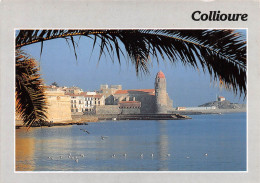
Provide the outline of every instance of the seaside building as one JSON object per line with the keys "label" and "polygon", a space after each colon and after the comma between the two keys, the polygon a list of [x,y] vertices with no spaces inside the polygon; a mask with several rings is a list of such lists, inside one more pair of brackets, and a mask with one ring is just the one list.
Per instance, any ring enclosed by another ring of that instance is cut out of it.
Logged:
{"label": "seaside building", "polygon": [[105,104],[105,96],[103,95],[98,94],[94,95],[83,94],[85,95],[83,95],[84,97],[84,112],[88,114],[89,113],[95,113],[95,107],[98,106],[104,106]]}
{"label": "seaside building", "polygon": [[105,99],[105,105],[114,105],[113,96],[116,92],[116,91],[121,90],[122,90],[122,85],[112,85],[108,86],[107,84],[103,85],[100,85],[100,88],[99,93],[103,95],[104,95]]}
{"label": "seaside building", "polygon": [[65,94],[73,94],[77,95],[83,92],[83,90],[81,88],[73,86],[74,87],[68,87],[70,88],[65,87],[61,88],[65,91]]}
{"label": "seaside building", "polygon": [[77,114],[75,113],[79,114],[82,113],[83,115],[84,109],[84,95],[80,94],[75,94],[69,93],[66,95],[70,96],[71,110],[72,114]]}
{"label": "seaside building", "polygon": [[172,110],[172,100],[170,99],[166,90],[166,79],[164,74],[160,70],[157,74],[155,78],[155,89],[140,89],[122,90],[122,85],[101,85],[99,92],[83,92],[83,90],[77,87],[64,87],[48,86],[46,91],[46,95],[48,99],[48,120],[53,122],[71,120],[71,115],[96,114],[137,114],[166,113]]}
{"label": "seaside building", "polygon": [[220,102],[225,101],[225,97],[221,96],[218,96],[217,101],[218,101]]}
{"label": "seaside building", "polygon": [[172,100],[169,98],[166,87],[166,79],[164,73],[161,71],[157,73],[155,80],[155,93],[156,109],[156,113],[165,113],[172,108]]}
{"label": "seaside building", "polygon": [[181,111],[185,111],[186,109],[186,107],[176,107],[176,110]]}
{"label": "seaside building", "polygon": [[62,88],[54,86],[46,86],[45,97],[46,95],[47,103],[47,121],[60,122],[68,121],[72,119],[71,116],[70,96],[65,95],[65,93],[62,89]]}
{"label": "seaside building", "polygon": [[100,106],[105,105],[105,98],[103,95],[97,94],[95,93],[97,92],[82,92],[79,94],[66,94],[70,96],[71,100],[71,109],[72,115],[81,115],[84,113],[93,113],[94,111],[94,107],[96,106]]}
{"label": "seaside building", "polygon": [[120,102],[125,101],[139,101],[141,104],[140,109],[140,113],[154,113],[155,111],[155,90],[153,89],[134,89],[130,90],[117,90],[113,96],[114,101],[114,105],[118,105]]}
{"label": "seaside building", "polygon": [[136,113],[134,114],[142,113],[140,114],[157,113],[166,113],[172,110],[172,105],[173,101],[170,99],[166,90],[166,79],[164,74],[161,71],[157,73],[155,80],[155,89],[140,89],[122,90],[122,85],[113,85],[116,86],[121,86],[119,87],[110,87],[110,88],[106,85],[101,85],[101,90],[104,94],[105,92],[112,88],[116,90],[111,91],[110,95],[105,95],[106,105],[102,107],[96,107],[96,114],[111,114],[118,113],[118,114],[122,113],[127,114],[127,113],[131,114]]}
{"label": "seaside building", "polygon": [[99,94],[96,92],[83,92],[83,90],[81,88],[77,87],[64,87],[48,86],[49,90],[56,90],[63,91],[64,94],[68,97],[69,97],[70,105],[70,110],[72,115],[82,115],[86,112],[89,113],[93,113],[95,105],[105,105],[105,98],[103,95]]}

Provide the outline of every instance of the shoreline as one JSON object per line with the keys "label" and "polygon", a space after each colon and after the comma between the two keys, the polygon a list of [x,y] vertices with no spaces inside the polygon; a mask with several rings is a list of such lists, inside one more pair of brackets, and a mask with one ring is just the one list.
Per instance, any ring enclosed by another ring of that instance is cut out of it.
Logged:
{"label": "shoreline", "polygon": [[[163,114],[159,115],[153,114],[129,115],[121,115],[123,116],[117,115],[72,115],[72,120],[59,122],[52,122],[54,123],[46,122],[42,125],[30,126],[33,127],[44,127],[61,126],[82,125],[88,125],[88,123],[91,123],[103,121],[109,121],[114,120],[112,121],[127,120],[179,120],[192,119],[188,116],[184,116],[187,115],[200,115],[221,114],[234,113],[247,112],[246,109],[216,109],[212,110],[208,110],[202,111],[203,110],[194,111],[196,110],[188,111],[189,110],[181,111],[171,111],[171,113]],[[16,129],[23,127],[28,128],[24,126],[22,126],[21,121],[15,124]]]}

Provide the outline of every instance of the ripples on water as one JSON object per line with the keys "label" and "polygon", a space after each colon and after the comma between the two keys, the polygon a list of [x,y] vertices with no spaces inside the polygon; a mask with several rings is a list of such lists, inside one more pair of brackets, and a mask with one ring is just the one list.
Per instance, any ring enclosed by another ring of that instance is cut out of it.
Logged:
{"label": "ripples on water", "polygon": [[[27,132],[26,129],[16,129],[16,170],[21,171],[127,171],[246,171],[246,113],[237,113],[235,114],[213,115],[193,115],[191,120],[147,121],[111,121],[92,123],[82,126],[72,126],[32,128]],[[85,129],[91,134],[88,134],[81,129]],[[106,136],[103,140],[100,136]],[[70,153],[72,158],[68,158]],[[84,157],[80,156],[84,153]],[[78,158],[78,162],[74,161]]]}

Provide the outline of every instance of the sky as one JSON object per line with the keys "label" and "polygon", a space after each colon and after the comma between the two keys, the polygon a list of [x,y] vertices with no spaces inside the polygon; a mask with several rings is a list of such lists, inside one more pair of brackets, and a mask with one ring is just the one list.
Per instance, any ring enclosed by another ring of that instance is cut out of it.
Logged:
{"label": "sky", "polygon": [[[39,61],[41,74],[47,86],[54,82],[57,82],[59,86],[76,86],[81,88],[85,91],[92,91],[99,90],[101,84],[105,84],[112,85],[121,84],[124,89],[150,89],[154,88],[155,74],[161,70],[165,75],[167,83],[167,90],[168,94],[173,101],[173,107],[182,106],[197,106],[211,101],[215,101],[217,95],[223,96],[232,103],[247,103],[243,96],[236,95],[232,92],[219,87],[219,83],[212,80],[207,72],[199,71],[188,66],[183,66],[181,62],[178,62],[173,64],[166,60],[165,62],[161,59],[158,65],[155,58],[151,58],[152,65],[150,67],[150,73],[145,75],[145,74],[136,75],[135,66],[128,62],[122,56],[121,65],[115,60],[114,64],[109,56],[110,55],[100,57],[102,58],[98,62],[99,54],[99,48],[97,45],[92,53],[93,39],[81,38],[78,44],[77,51],[77,61],[75,57],[72,45],[69,46],[64,39],[60,39],[45,41],[43,45],[42,55],[40,57],[41,48],[41,44],[37,43],[23,47],[23,50],[30,54],[34,58]],[[239,30],[242,34],[246,35],[246,30]]]}

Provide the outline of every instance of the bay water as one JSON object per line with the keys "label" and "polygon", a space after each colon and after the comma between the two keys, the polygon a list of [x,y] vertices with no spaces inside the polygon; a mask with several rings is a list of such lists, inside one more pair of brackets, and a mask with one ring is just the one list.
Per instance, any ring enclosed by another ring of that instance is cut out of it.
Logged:
{"label": "bay water", "polygon": [[203,115],[191,115],[192,119],[186,120],[137,120],[115,121],[107,121],[91,123],[87,125],[81,125],[46,127],[29,128],[28,132],[26,128],[16,129],[16,171],[246,171],[247,163],[247,128],[246,113],[226,113],[228,114],[215,115],[211,114]]}

